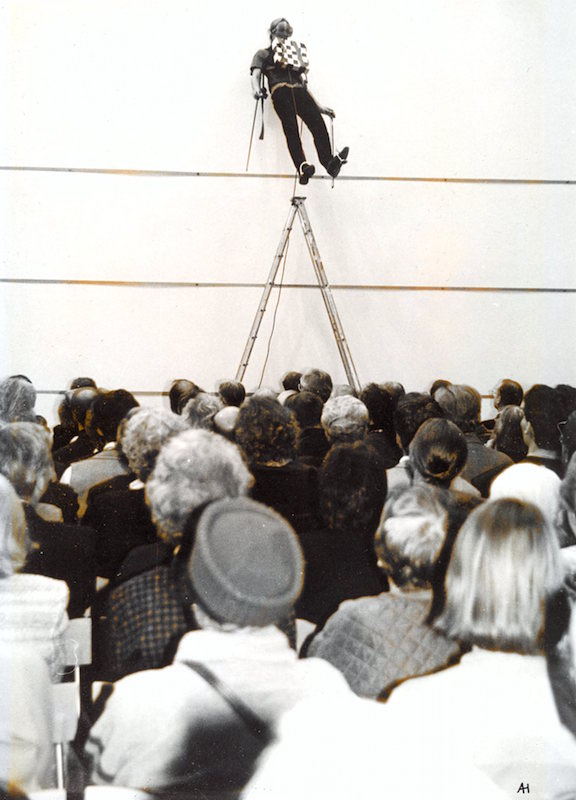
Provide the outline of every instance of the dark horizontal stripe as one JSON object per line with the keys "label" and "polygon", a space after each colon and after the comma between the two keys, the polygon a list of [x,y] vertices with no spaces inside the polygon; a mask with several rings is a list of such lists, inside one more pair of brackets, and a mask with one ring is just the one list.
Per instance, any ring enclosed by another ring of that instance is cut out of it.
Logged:
{"label": "dark horizontal stripe", "polygon": [[[133,177],[174,177],[219,178],[294,179],[294,173],[213,172],[201,171],[95,168],[71,167],[16,166],[0,166],[0,171],[6,171],[84,174],[94,174]],[[576,185],[576,180],[570,179],[505,178],[499,178],[400,176],[340,175],[338,181],[368,182],[372,181],[393,182],[412,182],[462,184],[542,185]],[[331,176],[317,175],[311,180],[332,180]]]}
{"label": "dark horizontal stripe", "polygon": [[[130,392],[136,396],[165,397],[169,397],[169,392],[165,390],[156,391],[152,390],[148,390],[140,391],[131,389]],[[37,395],[64,395],[67,390],[37,389],[36,390]],[[495,396],[492,394],[483,394],[480,396],[484,399],[491,399]],[[215,396],[216,392],[206,392]]]}
{"label": "dark horizontal stripe", "polygon": [[[7,284],[40,285],[63,285],[124,287],[133,288],[263,288],[264,283],[256,282],[226,282],[148,281],[87,280],[73,279],[11,278],[0,278],[0,283]],[[405,291],[491,293],[576,293],[576,288],[552,287],[533,287],[485,286],[481,287],[467,286],[400,285],[374,284],[329,284],[331,290],[378,291]],[[273,287],[287,289],[319,289],[318,283],[308,284],[274,283]]]}

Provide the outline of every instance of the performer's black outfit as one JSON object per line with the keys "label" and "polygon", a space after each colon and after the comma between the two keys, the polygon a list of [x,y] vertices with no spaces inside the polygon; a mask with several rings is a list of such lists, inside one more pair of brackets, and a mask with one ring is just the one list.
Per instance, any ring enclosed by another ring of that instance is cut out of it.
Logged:
{"label": "performer's black outfit", "polygon": [[286,67],[274,62],[272,45],[265,49],[258,50],[253,59],[251,66],[251,72],[255,69],[260,69],[267,79],[270,93],[275,110],[282,123],[290,154],[297,171],[306,160],[298,128],[297,116],[300,116],[312,134],[320,162],[327,170],[333,157],[330,140],[323,117],[316,102],[307,90],[304,78],[305,67]]}

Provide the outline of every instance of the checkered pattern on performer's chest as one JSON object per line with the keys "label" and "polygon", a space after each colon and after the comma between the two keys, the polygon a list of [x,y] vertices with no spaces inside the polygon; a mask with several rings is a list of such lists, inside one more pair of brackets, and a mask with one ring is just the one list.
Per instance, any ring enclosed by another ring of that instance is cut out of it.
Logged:
{"label": "checkered pattern on performer's chest", "polygon": [[298,43],[293,40],[286,41],[276,40],[273,46],[273,60],[276,65],[285,68],[296,68],[302,71],[308,71],[309,67],[309,62],[306,47],[303,43]]}

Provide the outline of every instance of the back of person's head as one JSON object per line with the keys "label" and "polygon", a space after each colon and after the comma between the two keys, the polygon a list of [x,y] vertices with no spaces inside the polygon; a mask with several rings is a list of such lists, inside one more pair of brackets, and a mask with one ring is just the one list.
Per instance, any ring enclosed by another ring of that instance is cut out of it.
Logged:
{"label": "back of person's head", "polygon": [[20,498],[34,505],[40,500],[50,481],[54,479],[55,475],[51,454],[51,441],[49,433],[41,426],[30,422],[16,422],[0,427],[0,473],[10,481]]}
{"label": "back of person's head", "polygon": [[494,408],[501,409],[506,406],[520,406],[523,400],[524,395],[522,386],[517,382],[511,379],[502,379],[496,388],[494,396]]}
{"label": "back of person's head", "polygon": [[544,466],[530,463],[518,463],[509,467],[496,476],[490,487],[490,499],[512,498],[535,505],[539,509],[550,525],[554,527],[558,518],[561,480],[555,472]]}
{"label": "back of person's head", "polygon": [[560,451],[560,432],[557,425],[565,419],[561,401],[557,393],[552,387],[541,384],[536,384],[526,393],[524,399],[524,414],[531,426],[536,444],[540,448],[556,451]]}
{"label": "back of person's head", "polygon": [[451,381],[443,379],[436,379],[432,384],[428,393],[434,398],[435,394],[439,389],[447,387],[451,385]]}
{"label": "back of person's head", "polygon": [[207,393],[201,392],[187,402],[182,411],[182,415],[186,420],[188,425],[192,428],[197,428],[213,430],[213,417],[224,407],[222,402],[219,397]]}
{"label": "back of person's head", "polygon": [[57,412],[60,425],[64,428],[75,431],[76,427],[72,413],[70,401],[70,392],[65,392],[58,406]]}
{"label": "back of person's head", "polygon": [[94,387],[80,387],[69,392],[68,395],[71,413],[74,423],[78,429],[86,427],[86,420],[88,412],[91,411],[96,398],[101,394],[98,389]]}
{"label": "back of person's head", "polygon": [[281,384],[284,390],[287,391],[291,390],[298,391],[301,377],[302,373],[295,371],[287,371],[283,376],[281,380]]}
{"label": "back of person's head", "polygon": [[444,413],[436,401],[428,394],[413,393],[400,400],[394,414],[394,425],[403,450],[407,453],[411,441],[422,423],[429,419],[444,417]]}
{"label": "back of person's head", "polygon": [[560,486],[560,503],[562,515],[559,525],[559,536],[563,544],[573,544],[576,537],[576,452],[570,460],[566,468],[565,473]]}
{"label": "back of person's head", "polygon": [[8,577],[21,569],[25,562],[31,546],[21,501],[10,482],[5,476],[0,474],[0,579]]}
{"label": "back of person's head", "polygon": [[572,412],[576,411],[576,387],[566,384],[559,384],[554,388],[563,410],[563,419],[567,419]]}
{"label": "back of person's head", "polygon": [[193,533],[194,543],[188,565],[188,575],[198,605],[216,623],[230,623],[239,627],[251,626],[261,627],[277,623],[289,616],[293,606],[301,591],[304,568],[304,561],[297,537],[290,525],[278,514],[271,509],[248,498],[227,498],[209,504],[202,512]]}
{"label": "back of person's head", "polygon": [[376,383],[368,383],[362,390],[360,397],[361,401],[365,404],[369,412],[370,426],[373,429],[382,431],[387,434],[390,438],[394,439],[395,433],[393,416],[394,412],[394,404],[389,393]]}
{"label": "back of person's head", "polygon": [[366,437],[369,421],[368,410],[362,401],[355,397],[348,395],[330,398],[324,405],[321,417],[321,423],[330,444],[359,441]]}
{"label": "back of person's head", "polygon": [[252,392],[252,397],[263,399],[276,400],[278,399],[279,394],[276,390],[269,386],[261,386],[256,389]]}
{"label": "back of person's head", "polygon": [[[139,406],[138,402],[131,393],[123,389],[101,392],[95,398],[87,415],[86,421],[92,435],[96,434],[105,443],[116,441],[118,427],[130,410]],[[89,391],[86,389],[78,391]]]}
{"label": "back of person's head", "polygon": [[15,375],[7,378],[0,382],[0,422],[17,422],[21,421],[34,422],[36,415],[34,408],[36,400],[36,391],[29,379],[24,376]]}
{"label": "back of person's head", "polygon": [[381,384],[381,386],[389,395],[391,398],[395,410],[400,401],[405,397],[406,393],[405,388],[402,383],[393,381],[389,381]]}
{"label": "back of person's head", "polygon": [[71,382],[69,388],[70,391],[80,388],[86,387],[90,387],[97,388],[97,385],[93,378],[89,377],[75,377]]}
{"label": "back of person's head", "polygon": [[285,402],[285,407],[289,409],[294,414],[301,429],[319,426],[322,413],[323,403],[319,396],[311,392],[306,391],[302,391],[293,394],[288,397]]}
{"label": "back of person's head", "polygon": [[486,502],[471,513],[458,534],[446,576],[446,600],[444,609],[433,626],[459,642],[493,650],[532,653],[540,652],[543,645],[546,601],[562,584],[559,547],[554,533],[537,507],[514,499],[500,499]]}
{"label": "back of person's head", "polygon": [[192,399],[198,394],[204,390],[191,381],[186,379],[176,379],[172,383],[168,393],[169,397],[170,408],[173,413],[181,414],[184,407],[188,401]]}
{"label": "back of person's head", "polygon": [[359,442],[335,445],[327,454],[318,475],[318,484],[320,511],[324,522],[332,529],[347,533],[365,529],[372,526],[372,533],[376,528],[386,496],[387,484],[385,468],[377,451],[365,442]]}
{"label": "back of person's head", "polygon": [[468,449],[464,435],[456,425],[448,420],[440,418],[434,418],[425,421],[420,427],[413,438],[409,448],[410,462],[418,476],[426,483],[437,486],[448,488],[454,479],[463,469],[467,461]]}
{"label": "back of person's head", "polygon": [[428,586],[432,579],[435,563],[440,555],[446,536],[448,521],[448,515],[435,488],[424,484],[415,484],[408,488],[394,490],[386,502],[375,540],[375,546],[380,565],[398,586]]}
{"label": "back of person's head", "polygon": [[320,397],[324,403],[328,400],[332,392],[333,384],[331,377],[327,372],[316,368],[312,368],[304,371],[300,378],[299,386],[300,390],[304,390],[312,392]]}
{"label": "back of person's head", "polygon": [[216,433],[198,429],[188,430],[173,437],[163,446],[157,458],[154,469],[146,484],[146,496],[154,520],[161,536],[174,544],[180,539],[188,516],[196,509],[205,503],[224,497],[238,497],[246,494],[253,480],[237,447]]}
{"label": "back of person's head", "polygon": [[345,383],[339,384],[334,384],[331,394],[332,398],[341,396],[348,395],[356,397],[358,396],[356,389],[352,385]]}
{"label": "back of person's head", "polygon": [[226,406],[216,413],[213,418],[213,430],[217,433],[223,436],[230,441],[235,441],[235,430],[239,412],[239,408],[235,406]]}
{"label": "back of person's head", "polygon": [[480,422],[481,396],[474,388],[464,385],[451,384],[438,390],[435,394],[435,399],[443,411],[445,416],[453,422],[465,433],[474,431]]}
{"label": "back of person's head", "polygon": [[220,383],[218,389],[218,394],[221,401],[224,406],[232,406],[239,407],[243,402],[246,396],[246,391],[244,386],[241,382],[234,380],[227,380]]}
{"label": "back of person's head", "polygon": [[274,398],[253,396],[244,402],[239,412],[235,431],[236,441],[242,450],[248,462],[253,465],[280,464],[293,460],[296,453],[296,442],[298,431],[298,425],[294,416],[288,408],[279,404]]}
{"label": "back of person's head", "polygon": [[524,439],[523,426],[525,419],[523,409],[517,405],[504,405],[495,420],[493,432],[491,437],[493,448],[508,455],[515,462],[522,460],[527,455],[528,449]]}
{"label": "back of person's head", "polygon": [[118,435],[119,447],[126,458],[130,468],[141,481],[146,482],[153,469],[160,449],[171,437],[188,429],[186,421],[180,416],[166,409],[158,408],[139,407],[128,413],[121,423],[118,429]]}
{"label": "back of person's head", "polygon": [[574,452],[576,452],[576,411],[571,413],[564,424],[560,426],[561,455],[563,468],[565,470]]}

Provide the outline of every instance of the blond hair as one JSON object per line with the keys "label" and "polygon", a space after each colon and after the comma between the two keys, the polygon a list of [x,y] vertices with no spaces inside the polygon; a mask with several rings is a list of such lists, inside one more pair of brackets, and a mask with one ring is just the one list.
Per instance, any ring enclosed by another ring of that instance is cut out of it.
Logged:
{"label": "blond hair", "polygon": [[28,534],[26,522],[21,502],[9,481],[4,476],[0,474],[0,578],[8,577],[21,569],[24,564],[30,548],[30,541]]}
{"label": "blond hair", "polygon": [[446,576],[446,601],[444,609],[433,626],[448,636],[461,642],[494,650],[528,653],[539,653],[542,648],[547,597],[561,586],[562,578],[559,549],[555,535],[545,518],[536,506],[513,499],[501,499],[484,503],[468,517],[457,537]]}

